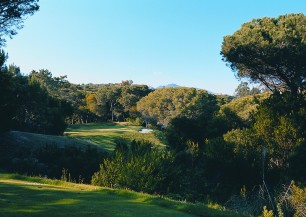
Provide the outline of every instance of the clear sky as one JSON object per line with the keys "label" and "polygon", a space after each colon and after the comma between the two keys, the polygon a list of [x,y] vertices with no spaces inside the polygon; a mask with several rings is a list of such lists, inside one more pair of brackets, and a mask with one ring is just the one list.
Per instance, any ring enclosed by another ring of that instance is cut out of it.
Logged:
{"label": "clear sky", "polygon": [[71,83],[117,83],[123,80],[132,80],[138,84],[146,84],[153,87],[174,83],[183,86],[202,88],[217,93],[232,94],[239,83],[234,74],[221,59],[220,53],[223,36],[234,33],[244,23],[252,20],[252,18],[273,17],[289,13],[306,13],[306,0],[86,0],[41,0],[39,4],[41,8],[39,12],[30,17],[25,21],[24,26],[13,39],[8,39],[5,49],[9,56],[8,63],[20,66],[22,72],[26,74],[32,70],[47,69],[55,76],[66,75]]}

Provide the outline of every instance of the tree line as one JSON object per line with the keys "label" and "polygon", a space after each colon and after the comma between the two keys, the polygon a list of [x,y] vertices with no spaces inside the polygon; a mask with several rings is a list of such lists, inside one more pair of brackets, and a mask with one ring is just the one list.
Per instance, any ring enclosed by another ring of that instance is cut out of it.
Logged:
{"label": "tree line", "polygon": [[14,65],[6,66],[5,62],[7,58],[7,54],[2,50],[0,54],[1,62],[0,74],[1,90],[1,100],[0,115],[2,119],[0,126],[0,131],[13,130],[17,130],[47,134],[61,135],[69,124],[97,122],[98,121],[124,121],[129,118],[136,119],[139,115],[136,106],[137,101],[152,91],[147,85],[132,85],[132,81],[123,81],[119,84],[91,85],[92,84],[80,85],[72,84],[66,80],[66,76],[53,77],[51,72],[45,69],[37,71],[34,70],[27,75],[22,74],[19,67]]}
{"label": "tree line", "polygon": [[[255,88],[249,89],[244,82],[237,89],[236,95],[242,98],[229,102],[233,98],[225,96],[218,96],[192,88],[167,88],[152,90],[146,85],[136,85],[129,81],[124,81],[118,84],[93,85],[77,85],[69,83],[65,77],[55,77],[47,70],[33,71],[28,75],[21,74],[18,66],[5,66],[7,56],[3,50],[0,54],[0,120],[0,130],[4,131],[12,129],[51,134],[62,134],[67,124],[86,123],[96,121],[118,121],[129,120],[161,130],[165,135],[167,143],[166,148],[158,149],[152,144],[141,141],[129,141],[117,140],[115,152],[102,156],[100,168],[91,178],[92,184],[117,188],[128,188],[133,190],[166,195],[173,198],[191,201],[217,201],[233,209],[258,216],[264,206],[267,214],[269,209],[281,216],[290,216],[299,215],[302,210],[279,199],[281,195],[280,190],[284,184],[290,184],[293,179],[302,190],[306,184],[305,156],[306,152],[306,98],[305,94],[306,74],[306,17],[302,14],[290,14],[272,18],[255,19],[242,25],[240,29],[231,35],[224,37],[221,53],[222,58],[240,78],[264,85],[271,92],[260,96],[261,90]],[[57,155],[59,150],[47,150],[37,153],[43,161],[49,161],[49,155]],[[30,9],[26,14],[31,14],[38,10],[36,1],[21,1]],[[74,149],[67,151],[84,160],[89,156],[100,156],[94,151],[89,151],[86,157]],[[15,32],[11,23],[5,25],[12,36]],[[6,11],[10,5],[0,3],[0,9]],[[65,161],[65,153],[61,152],[61,160]],[[246,107],[251,112],[241,113]],[[98,161],[92,160],[95,168]],[[6,42],[0,34],[2,44]],[[305,198],[301,197],[302,205]],[[73,171],[76,176],[78,171]]]}
{"label": "tree line", "polygon": [[[305,127],[306,122],[305,69],[306,39],[306,17],[301,14],[292,14],[274,18],[255,19],[242,25],[241,29],[231,35],[224,38],[221,55],[239,77],[263,84],[270,92],[260,96],[260,90],[247,88],[244,82],[237,89],[237,95],[243,98],[232,101],[229,106],[225,103],[224,97],[219,97],[193,89],[167,89],[156,90],[140,100],[137,105],[144,118],[149,122],[153,122],[166,126],[164,131],[167,141],[167,150],[157,151],[147,148],[148,144],[143,144],[141,149],[132,150],[135,144],[124,145],[119,143],[112,157],[103,161],[98,172],[93,177],[92,183],[110,187],[129,188],[135,190],[168,195],[193,201],[213,200],[225,203],[230,208],[258,216],[265,206],[264,213],[274,213],[279,216],[301,215],[304,210],[282,200],[281,186],[291,183],[293,179],[301,187],[305,187],[306,181],[305,161],[306,147]],[[161,163],[157,167],[151,157],[157,153]],[[305,207],[305,199],[300,192],[298,203]],[[250,110],[248,114],[238,113],[246,108]],[[140,187],[133,177],[138,177],[142,184]],[[163,172],[169,170],[169,164],[172,172]]]}

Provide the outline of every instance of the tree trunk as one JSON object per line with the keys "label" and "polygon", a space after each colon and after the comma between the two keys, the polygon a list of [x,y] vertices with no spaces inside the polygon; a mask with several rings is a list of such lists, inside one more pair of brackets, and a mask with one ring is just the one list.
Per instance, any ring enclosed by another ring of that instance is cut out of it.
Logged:
{"label": "tree trunk", "polygon": [[146,121],[145,120],[146,128],[148,128],[149,123],[150,122]]}
{"label": "tree trunk", "polygon": [[114,122],[114,115],[113,102],[111,102],[110,106],[111,114],[112,122]]}

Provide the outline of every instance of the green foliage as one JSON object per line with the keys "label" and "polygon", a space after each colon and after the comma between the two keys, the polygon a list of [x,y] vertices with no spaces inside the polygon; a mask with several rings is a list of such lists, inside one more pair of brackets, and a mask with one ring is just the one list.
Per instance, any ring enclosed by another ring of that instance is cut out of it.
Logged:
{"label": "green foliage", "polygon": [[248,78],[253,81],[262,83],[271,90],[284,92],[286,90],[290,91],[294,94],[302,93],[305,89],[306,65],[304,60],[306,57],[306,17],[302,14],[290,14],[272,18],[265,17],[260,19],[255,19],[242,25],[241,29],[237,30],[233,35],[225,36],[223,41],[221,54],[224,60],[229,64],[233,71],[237,71],[237,75],[242,78]]}
{"label": "green foliage", "polygon": [[95,121],[98,117],[90,110],[94,107],[90,104],[88,106],[86,96],[87,92],[79,85],[75,85],[70,83],[66,80],[67,76],[53,77],[51,72],[47,70],[43,69],[38,71],[32,71],[29,76],[29,82],[33,84],[37,84],[43,90],[47,91],[48,95],[60,102],[65,104],[67,109],[70,111],[67,114],[68,117],[64,118],[68,121],[69,120],[72,124],[79,123],[85,123]]}
{"label": "green foliage", "polygon": [[29,78],[29,82],[32,83],[38,83],[41,88],[46,90],[52,98],[68,99],[67,94],[70,92],[66,90],[70,87],[70,83],[66,80],[67,76],[53,77],[51,72],[45,69],[41,69],[43,70],[36,71],[34,70],[30,73]]}
{"label": "green foliage", "polygon": [[231,110],[239,116],[243,121],[247,123],[251,121],[252,117],[252,114],[256,113],[258,105],[265,99],[269,97],[270,94],[268,93],[263,93],[265,94],[261,94],[253,96],[247,96],[233,99],[232,101],[228,103],[221,106],[221,110],[227,109],[227,108]]}
{"label": "green foliage", "polygon": [[[259,216],[263,205],[267,205],[266,196],[254,197],[245,189],[259,189],[265,170],[265,181],[270,185],[277,186],[294,178],[301,185],[306,183],[305,159],[306,147],[305,60],[305,17],[301,14],[295,14],[274,18],[257,19],[245,24],[234,35],[225,37],[222,48],[223,59],[228,62],[239,77],[248,78],[256,82],[261,82],[275,92],[271,95],[267,93],[258,95],[259,89],[250,89],[245,81],[236,88],[236,94],[239,98],[234,100],[226,96],[215,96],[204,91],[193,88],[165,88],[153,91],[145,85],[134,85],[132,81],[124,81],[120,84],[96,85],[73,85],[66,80],[66,76],[55,77],[47,70],[33,71],[27,76],[21,75],[18,66],[5,66],[6,55],[3,51],[0,55],[0,99],[0,132],[11,129],[52,134],[62,134],[69,120],[72,124],[94,122],[101,120],[123,121],[129,119],[137,123],[144,121],[147,126],[161,127],[161,131],[145,135],[139,133],[141,126],[131,126],[126,123],[80,124],[71,126],[67,135],[86,140],[113,151],[106,153],[93,148],[45,145],[33,150],[17,147],[13,152],[7,139],[2,142],[0,164],[5,170],[60,178],[65,181],[82,180],[98,185],[114,188],[125,188],[148,193],[167,195],[181,200],[196,201],[215,201],[224,202],[232,195],[241,194],[240,199],[231,200],[241,202],[243,210]],[[295,209],[287,209],[280,201],[278,207],[278,215],[296,214],[300,215],[302,211],[296,209],[305,206],[303,188],[292,187],[285,202]],[[199,216],[217,216],[210,213],[201,214],[196,206],[190,207],[179,204],[178,209],[195,213]],[[273,216],[273,212],[264,207],[262,216]],[[162,206],[173,206],[157,199],[155,202]],[[256,200],[255,212],[248,203]],[[166,148],[157,148],[153,143],[163,146],[166,137]],[[121,195],[135,196],[121,190]],[[262,150],[267,150],[266,159],[262,155]]]}
{"label": "green foliage", "polygon": [[39,10],[38,1],[40,0],[2,0],[0,4],[0,12],[1,10],[0,19],[0,46],[6,45],[5,44],[6,40],[4,38],[5,36],[12,37],[12,36],[17,34],[17,30],[21,29],[23,26],[22,24],[24,20],[25,20],[27,16],[32,15],[37,11]]}
{"label": "green foliage", "polygon": [[139,116],[138,114],[136,105],[139,100],[144,97],[148,95],[151,91],[148,87],[147,85],[133,85],[129,84],[131,85],[123,85],[122,90],[121,96],[118,101],[122,105],[123,109],[123,115],[126,117],[135,118]]}
{"label": "green foliage", "polygon": [[14,118],[14,129],[17,130],[40,133],[49,134],[62,135],[65,129],[66,129],[67,125],[65,121],[66,117],[72,114],[72,109],[69,103],[65,101],[55,98],[51,97],[45,89],[41,88],[40,84],[34,81],[29,80],[25,77],[20,79],[20,83],[15,85],[19,85],[17,90],[18,94],[18,108]]}
{"label": "green foliage", "polygon": [[173,156],[169,152],[156,149],[150,143],[133,141],[128,144],[121,140],[122,141],[117,141],[117,146],[113,157],[109,159],[105,159],[100,166],[100,170],[92,176],[92,184],[109,187],[122,188],[126,188],[137,191],[141,191],[151,193],[166,194],[172,192],[174,192],[178,185],[177,181],[179,176],[179,169],[173,164],[174,160]]}
{"label": "green foliage", "polygon": [[305,168],[306,162],[306,158],[305,160],[306,152],[306,141],[304,141],[293,149],[289,155],[289,168],[288,173],[289,171],[289,176],[294,180],[295,180],[300,183],[304,186],[306,186],[306,166]]}
{"label": "green foliage", "polygon": [[298,147],[305,139],[305,128],[306,119],[305,104],[306,100],[302,97],[297,98],[287,93],[280,95],[274,95],[262,103],[256,116],[255,117],[255,122],[253,127],[257,135],[263,139],[263,143],[268,149],[268,153],[270,159],[269,163],[270,168],[289,169],[289,164],[288,160],[294,149]]}
{"label": "green foliage", "polygon": [[301,216],[305,215],[306,211],[306,188],[300,188],[294,185],[292,187],[292,191],[289,199],[291,203],[294,208],[295,212],[295,216]]}
{"label": "green foliage", "polygon": [[284,212],[283,211],[280,203],[277,204],[277,209],[278,217],[284,217]]}
{"label": "green foliage", "polygon": [[12,134],[7,132],[8,135],[0,135],[0,148],[1,152],[0,161],[0,168],[10,172],[17,172],[22,174],[37,175],[43,175],[48,177],[60,179],[63,174],[61,170],[65,169],[66,177],[69,175],[70,179],[76,181],[82,180],[86,183],[89,183],[94,172],[95,172],[99,169],[99,165],[107,154],[103,151],[92,145],[62,138],[54,137],[50,138],[46,136],[42,138],[38,135],[25,133],[21,134],[17,133]]}
{"label": "green foliage", "polygon": [[202,136],[200,128],[198,127],[198,123],[185,117],[181,117],[183,118],[176,118],[171,121],[171,125],[167,127],[166,132],[167,143],[168,143],[171,148],[178,151],[183,150],[187,147],[186,146],[187,141],[201,142],[205,140]]}
{"label": "green foliage", "polygon": [[205,141],[205,140],[215,138],[221,136],[228,131],[234,128],[239,128],[243,126],[242,120],[233,112],[229,109],[226,108],[218,111],[219,107],[218,107],[216,99],[213,95],[206,94],[202,94],[197,97],[201,98],[192,105],[188,107],[184,110],[182,114],[177,117],[172,119],[169,125],[165,131],[166,137],[168,141],[169,146],[177,152],[185,149],[186,142],[190,140],[197,143],[202,147]]}
{"label": "green foliage", "polygon": [[[233,150],[236,155],[240,157],[237,157],[242,160],[248,161],[250,164],[254,166],[260,164],[261,162],[260,158],[261,158],[262,145],[262,141],[256,134],[252,129],[245,128],[243,129],[237,129],[230,131],[224,135],[224,139],[225,141],[233,144]],[[241,165],[245,167],[245,164]]]}
{"label": "green foliage", "polygon": [[246,82],[241,82],[235,90],[235,95],[238,97],[244,97],[244,96],[260,94],[261,92],[262,91],[258,88],[254,87],[251,89],[248,87],[248,83]]}
{"label": "green foliage", "polygon": [[123,82],[123,83],[119,85],[112,85],[104,86],[99,89],[96,94],[96,107],[95,111],[97,115],[101,116],[105,116],[106,120],[111,119],[112,121],[116,120],[118,121],[122,121],[129,117],[134,118],[138,116],[136,108],[136,104],[141,98],[145,96],[150,92],[151,92],[147,85],[132,85],[132,82]]}
{"label": "green foliage", "polygon": [[0,108],[0,132],[6,131],[11,129],[12,125],[12,119],[15,113],[17,108],[17,104],[16,100],[14,96],[14,74],[10,73],[8,69],[5,65],[6,60],[7,56],[3,50],[1,50],[0,53],[0,103],[1,101]]}
{"label": "green foliage", "polygon": [[259,217],[274,217],[273,210],[267,210],[266,206],[264,206],[263,209],[262,215]]}
{"label": "green foliage", "polygon": [[278,207],[277,205],[279,215],[279,217],[281,213],[284,216],[292,216],[296,217],[301,216],[305,216],[306,212],[306,188],[300,187],[298,186],[292,181],[288,187],[284,188],[283,192],[280,193],[277,199],[278,203]]}
{"label": "green foliage", "polygon": [[305,125],[306,121],[305,104],[305,99],[302,97],[296,98],[286,92],[281,95],[273,95],[262,102],[258,108],[257,113],[253,116],[254,120],[250,128],[240,129],[233,130],[224,135],[224,139],[234,145],[234,152],[237,157],[242,160],[246,170],[245,172],[251,177],[255,174],[254,180],[259,176],[260,166],[262,159],[261,152],[264,147],[267,151],[267,157],[266,168],[269,175],[268,178],[271,183],[277,184],[281,180],[285,182],[294,177],[296,180],[305,182],[304,169],[300,165],[303,161],[305,137]]}
{"label": "green foliage", "polygon": [[[0,88],[1,92],[0,101],[1,99],[0,114],[1,122],[0,127],[0,131],[8,130],[12,129],[17,130],[21,130],[31,132],[38,132],[48,134],[54,134],[58,135],[63,133],[67,126],[65,121],[66,117],[72,114],[72,109],[70,104],[66,100],[58,98],[54,95],[49,94],[47,87],[43,86],[42,80],[34,79],[34,75],[26,76],[21,75],[19,68],[13,65],[7,67],[5,64],[6,56],[3,50],[0,59],[1,63],[0,72]],[[54,86],[52,83],[50,86]]]}
{"label": "green foliage", "polygon": [[219,95],[215,95],[217,99],[218,105],[221,106],[230,102],[236,97],[228,95],[223,95],[217,94]]}
{"label": "green foliage", "polygon": [[245,124],[242,118],[235,112],[229,108],[227,107],[221,107],[218,114],[217,115],[217,119],[223,123],[219,123],[220,131],[225,132],[230,131],[228,130],[241,128],[246,125]]}
{"label": "green foliage", "polygon": [[[200,115],[204,112],[210,112],[210,110],[214,110],[217,106],[215,102],[216,101],[215,97],[202,90],[197,90],[194,88],[162,88],[157,90],[156,90],[140,100],[137,104],[137,109],[141,114],[145,121],[150,122],[155,119],[160,125],[167,126],[171,120],[177,117],[182,117],[195,118]],[[201,110],[204,109],[204,111]]]}
{"label": "green foliage", "polygon": [[96,94],[92,93],[91,93],[87,95],[86,98],[86,102],[87,108],[90,112],[95,113],[99,112],[96,110],[98,110],[97,105]]}
{"label": "green foliage", "polygon": [[119,87],[115,86],[110,86],[106,88],[100,88],[96,96],[97,101],[97,105],[103,108],[103,110],[109,110],[110,112],[111,120],[114,121],[115,115],[115,111],[118,111],[120,108],[120,104],[118,103],[118,99],[121,93],[121,91]]}
{"label": "green foliage", "polygon": [[236,160],[234,157],[232,144],[225,142],[221,137],[217,138],[211,139],[206,142],[205,147],[203,151],[203,156],[205,175],[206,181],[208,186],[207,192],[211,199],[215,201],[220,201],[224,202],[229,198],[232,193],[240,187],[242,182],[241,177],[242,171],[237,168]]}

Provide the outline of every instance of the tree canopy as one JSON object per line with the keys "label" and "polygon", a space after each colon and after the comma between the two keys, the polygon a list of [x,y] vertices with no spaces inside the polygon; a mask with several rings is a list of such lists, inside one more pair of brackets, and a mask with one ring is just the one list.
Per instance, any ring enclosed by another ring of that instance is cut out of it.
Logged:
{"label": "tree canopy", "polygon": [[[62,134],[67,126],[65,121],[72,113],[72,107],[66,99],[59,98],[50,91],[47,86],[42,85],[47,80],[41,79],[35,79],[35,76],[42,75],[34,72],[27,76],[21,75],[19,67],[13,65],[7,66],[5,65],[6,55],[3,50],[0,53],[0,103],[1,101],[0,110],[0,117],[1,121],[0,126],[0,132],[11,130],[21,130],[23,131],[58,135]],[[50,81],[56,81],[50,73],[47,77]]]}
{"label": "tree canopy", "polygon": [[210,94],[209,94],[204,90],[198,90],[194,88],[181,87],[179,88],[164,88],[158,89],[144,97],[137,102],[137,109],[141,114],[145,122],[151,122],[156,121],[160,125],[166,127],[174,118],[183,117],[190,119],[195,119],[212,113],[218,109],[216,97]]}
{"label": "tree canopy", "polygon": [[122,81],[122,84],[112,84],[100,87],[98,91],[95,94],[95,105],[91,104],[96,108],[94,110],[97,115],[102,116],[106,116],[106,119],[111,118],[112,121],[117,120],[117,121],[122,120],[129,117],[135,116],[136,110],[136,103],[143,97],[150,93],[151,91],[147,85],[134,85],[132,81]]}
{"label": "tree canopy", "polygon": [[259,19],[255,19],[242,25],[242,27],[232,35],[225,36],[223,41],[221,54],[225,62],[227,62],[233,71],[237,72],[237,76],[241,78],[247,78],[253,81],[262,83],[271,90],[280,92],[289,91],[295,94],[302,93],[306,87],[306,17],[302,14],[289,14],[275,18],[266,17]]}
{"label": "tree canopy", "polygon": [[251,87],[249,87],[247,82],[241,82],[235,90],[235,96],[240,97],[242,97],[250,95],[260,94],[261,92],[261,91],[258,87],[254,87],[251,89],[249,88]]}
{"label": "tree canopy", "polygon": [[1,0],[0,5],[0,46],[2,46],[6,43],[4,37],[7,36],[12,37],[12,36],[17,34],[17,30],[22,28],[24,19],[29,15],[33,15],[35,12],[39,10],[39,6],[38,5],[39,0]]}
{"label": "tree canopy", "polygon": [[9,72],[8,68],[5,64],[6,59],[7,61],[7,56],[3,50],[0,50],[0,103],[0,132],[3,131],[9,130],[11,127],[11,120],[13,116],[16,109],[16,100],[15,100],[13,91],[14,89],[13,74]]}

